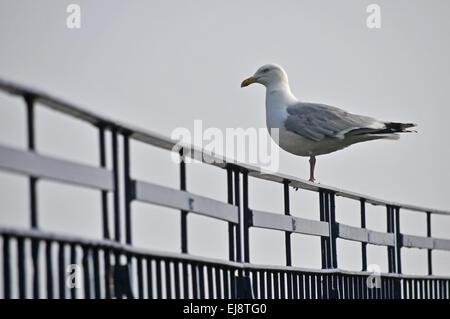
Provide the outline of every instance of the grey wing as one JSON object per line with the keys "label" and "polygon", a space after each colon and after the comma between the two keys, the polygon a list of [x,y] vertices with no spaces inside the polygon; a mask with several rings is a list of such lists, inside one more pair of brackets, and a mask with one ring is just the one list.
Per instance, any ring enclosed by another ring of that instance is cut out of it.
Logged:
{"label": "grey wing", "polygon": [[343,139],[345,134],[354,130],[367,129],[371,130],[381,128],[383,123],[374,119],[369,117],[352,114],[338,108],[322,104],[310,103],[304,103],[300,102],[292,105],[287,108],[288,116],[285,125],[286,129],[294,132],[302,136],[315,141],[319,141],[327,137]]}

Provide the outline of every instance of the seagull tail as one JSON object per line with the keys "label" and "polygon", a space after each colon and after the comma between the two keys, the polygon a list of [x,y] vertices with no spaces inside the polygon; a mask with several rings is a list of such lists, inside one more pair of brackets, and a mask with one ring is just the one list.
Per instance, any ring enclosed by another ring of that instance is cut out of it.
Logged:
{"label": "seagull tail", "polygon": [[417,124],[413,123],[404,123],[390,122],[386,122],[385,125],[385,130],[388,130],[393,133],[398,132],[402,133],[405,132],[412,132],[417,133],[417,131],[413,130],[406,130],[409,128],[418,126]]}
{"label": "seagull tail", "polygon": [[385,128],[375,129],[360,129],[353,131],[353,135],[362,135],[369,136],[376,139],[379,138],[392,140],[396,140],[400,139],[400,135],[397,133],[418,133],[414,130],[409,130],[409,128],[417,126],[417,124],[413,123],[406,123],[388,122],[384,122]]}

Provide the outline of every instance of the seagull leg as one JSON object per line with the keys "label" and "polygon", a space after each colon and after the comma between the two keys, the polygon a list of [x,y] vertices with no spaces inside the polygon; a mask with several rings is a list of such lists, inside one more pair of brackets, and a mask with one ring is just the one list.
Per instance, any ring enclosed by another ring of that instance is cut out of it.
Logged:
{"label": "seagull leg", "polygon": [[310,176],[309,181],[311,182],[315,182],[314,173],[314,171],[316,160],[315,156],[310,156],[309,163],[310,161]]}

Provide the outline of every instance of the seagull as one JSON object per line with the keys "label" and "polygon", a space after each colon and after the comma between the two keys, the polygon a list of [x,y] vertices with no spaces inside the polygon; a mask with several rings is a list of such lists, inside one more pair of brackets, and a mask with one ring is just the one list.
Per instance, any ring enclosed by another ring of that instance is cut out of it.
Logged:
{"label": "seagull", "polygon": [[[369,117],[350,113],[336,107],[318,103],[301,102],[291,92],[286,71],[281,66],[274,64],[268,64],[259,68],[254,75],[242,81],[241,87],[246,87],[255,82],[266,86],[266,125],[273,140],[284,150],[298,156],[309,157],[310,169],[310,182],[315,182],[314,172],[316,161],[316,156],[335,152],[356,143],[379,139],[387,139],[396,140],[401,137],[396,133],[415,132],[407,129],[418,125],[411,123],[385,122]],[[272,135],[277,131],[277,138]]]}

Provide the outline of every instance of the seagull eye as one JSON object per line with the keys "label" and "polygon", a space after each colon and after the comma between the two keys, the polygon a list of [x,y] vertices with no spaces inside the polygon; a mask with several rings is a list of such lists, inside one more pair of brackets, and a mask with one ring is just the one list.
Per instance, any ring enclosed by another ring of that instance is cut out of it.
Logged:
{"label": "seagull eye", "polygon": [[266,73],[270,70],[268,69],[264,69],[263,68],[262,73]]}

